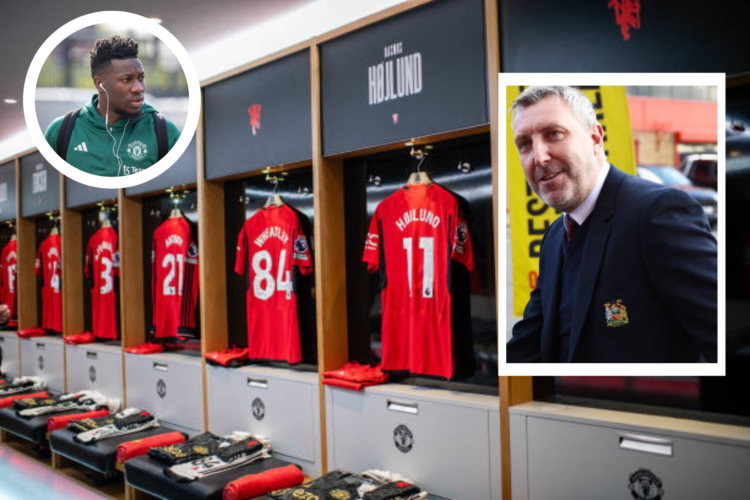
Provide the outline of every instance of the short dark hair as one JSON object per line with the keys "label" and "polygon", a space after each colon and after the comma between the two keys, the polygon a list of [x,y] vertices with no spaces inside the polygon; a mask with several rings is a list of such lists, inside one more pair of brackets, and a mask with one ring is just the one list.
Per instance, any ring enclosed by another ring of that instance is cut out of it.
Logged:
{"label": "short dark hair", "polygon": [[96,76],[106,67],[111,65],[111,59],[128,59],[137,58],[138,54],[138,42],[129,37],[123,37],[117,35],[97,40],[93,48],[90,52],[90,65],[92,78]]}

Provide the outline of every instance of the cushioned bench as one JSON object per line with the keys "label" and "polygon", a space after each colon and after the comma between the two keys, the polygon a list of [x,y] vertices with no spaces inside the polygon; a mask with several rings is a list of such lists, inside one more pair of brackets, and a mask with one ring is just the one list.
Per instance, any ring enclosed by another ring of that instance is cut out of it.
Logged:
{"label": "cushioned bench", "polygon": [[224,487],[230,482],[246,475],[259,473],[274,468],[286,466],[290,463],[274,458],[266,459],[259,462],[235,468],[191,482],[178,482],[166,476],[164,470],[166,465],[147,456],[142,456],[127,461],[125,465],[125,477],[128,484],[137,489],[157,497],[165,499],[195,500],[216,499],[221,499]]}
{"label": "cushioned bench", "polygon": [[60,416],[82,412],[79,410],[74,410],[62,413],[49,414],[31,418],[24,418],[17,415],[15,409],[10,407],[0,410],[0,428],[1,428],[19,437],[38,444],[46,441],[47,427],[48,420],[54,416]]}
{"label": "cushioned bench", "polygon": [[119,444],[130,441],[167,433],[175,430],[164,427],[158,427],[139,432],[107,439],[90,444],[83,444],[74,440],[74,433],[66,429],[60,429],[53,431],[50,435],[50,448],[56,453],[104,474],[109,474],[115,471],[116,459],[116,451]]}

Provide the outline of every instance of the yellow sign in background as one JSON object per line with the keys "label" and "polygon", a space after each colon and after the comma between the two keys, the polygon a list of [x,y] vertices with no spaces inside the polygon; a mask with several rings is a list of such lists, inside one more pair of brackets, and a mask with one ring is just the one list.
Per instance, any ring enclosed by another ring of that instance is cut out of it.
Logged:
{"label": "yellow sign in background", "polygon": [[[541,242],[546,230],[560,214],[540,200],[528,185],[524,175],[517,149],[514,143],[511,125],[511,116],[507,113],[507,182],[513,276],[513,310],[515,316],[522,316],[531,291],[535,288],[538,274]],[[626,173],[636,174],[636,165],[625,86],[582,86],[578,88],[590,99],[596,110],[598,121],[604,129],[604,146],[608,161]],[[506,109],[510,108],[513,101],[525,87],[508,86],[506,90]]]}

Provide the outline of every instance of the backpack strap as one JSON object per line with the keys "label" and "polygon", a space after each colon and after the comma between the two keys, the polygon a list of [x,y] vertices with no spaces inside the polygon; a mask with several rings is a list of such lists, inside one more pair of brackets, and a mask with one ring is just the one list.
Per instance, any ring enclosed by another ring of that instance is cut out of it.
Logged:
{"label": "backpack strap", "polygon": [[56,152],[63,160],[66,160],[67,152],[75,123],[76,120],[82,108],[69,111],[64,117],[57,137]]}
{"label": "backpack strap", "polygon": [[157,161],[160,161],[168,152],[168,142],[166,120],[157,111],[152,113],[154,124],[154,129],[157,141],[158,155]]}

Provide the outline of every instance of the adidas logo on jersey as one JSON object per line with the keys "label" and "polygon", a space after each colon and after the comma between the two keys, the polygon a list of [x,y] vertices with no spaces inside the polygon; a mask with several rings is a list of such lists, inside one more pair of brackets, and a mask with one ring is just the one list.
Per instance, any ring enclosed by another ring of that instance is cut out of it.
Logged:
{"label": "adidas logo on jersey", "polygon": [[88,152],[85,142],[82,143],[74,148],[75,152],[76,151]]}

